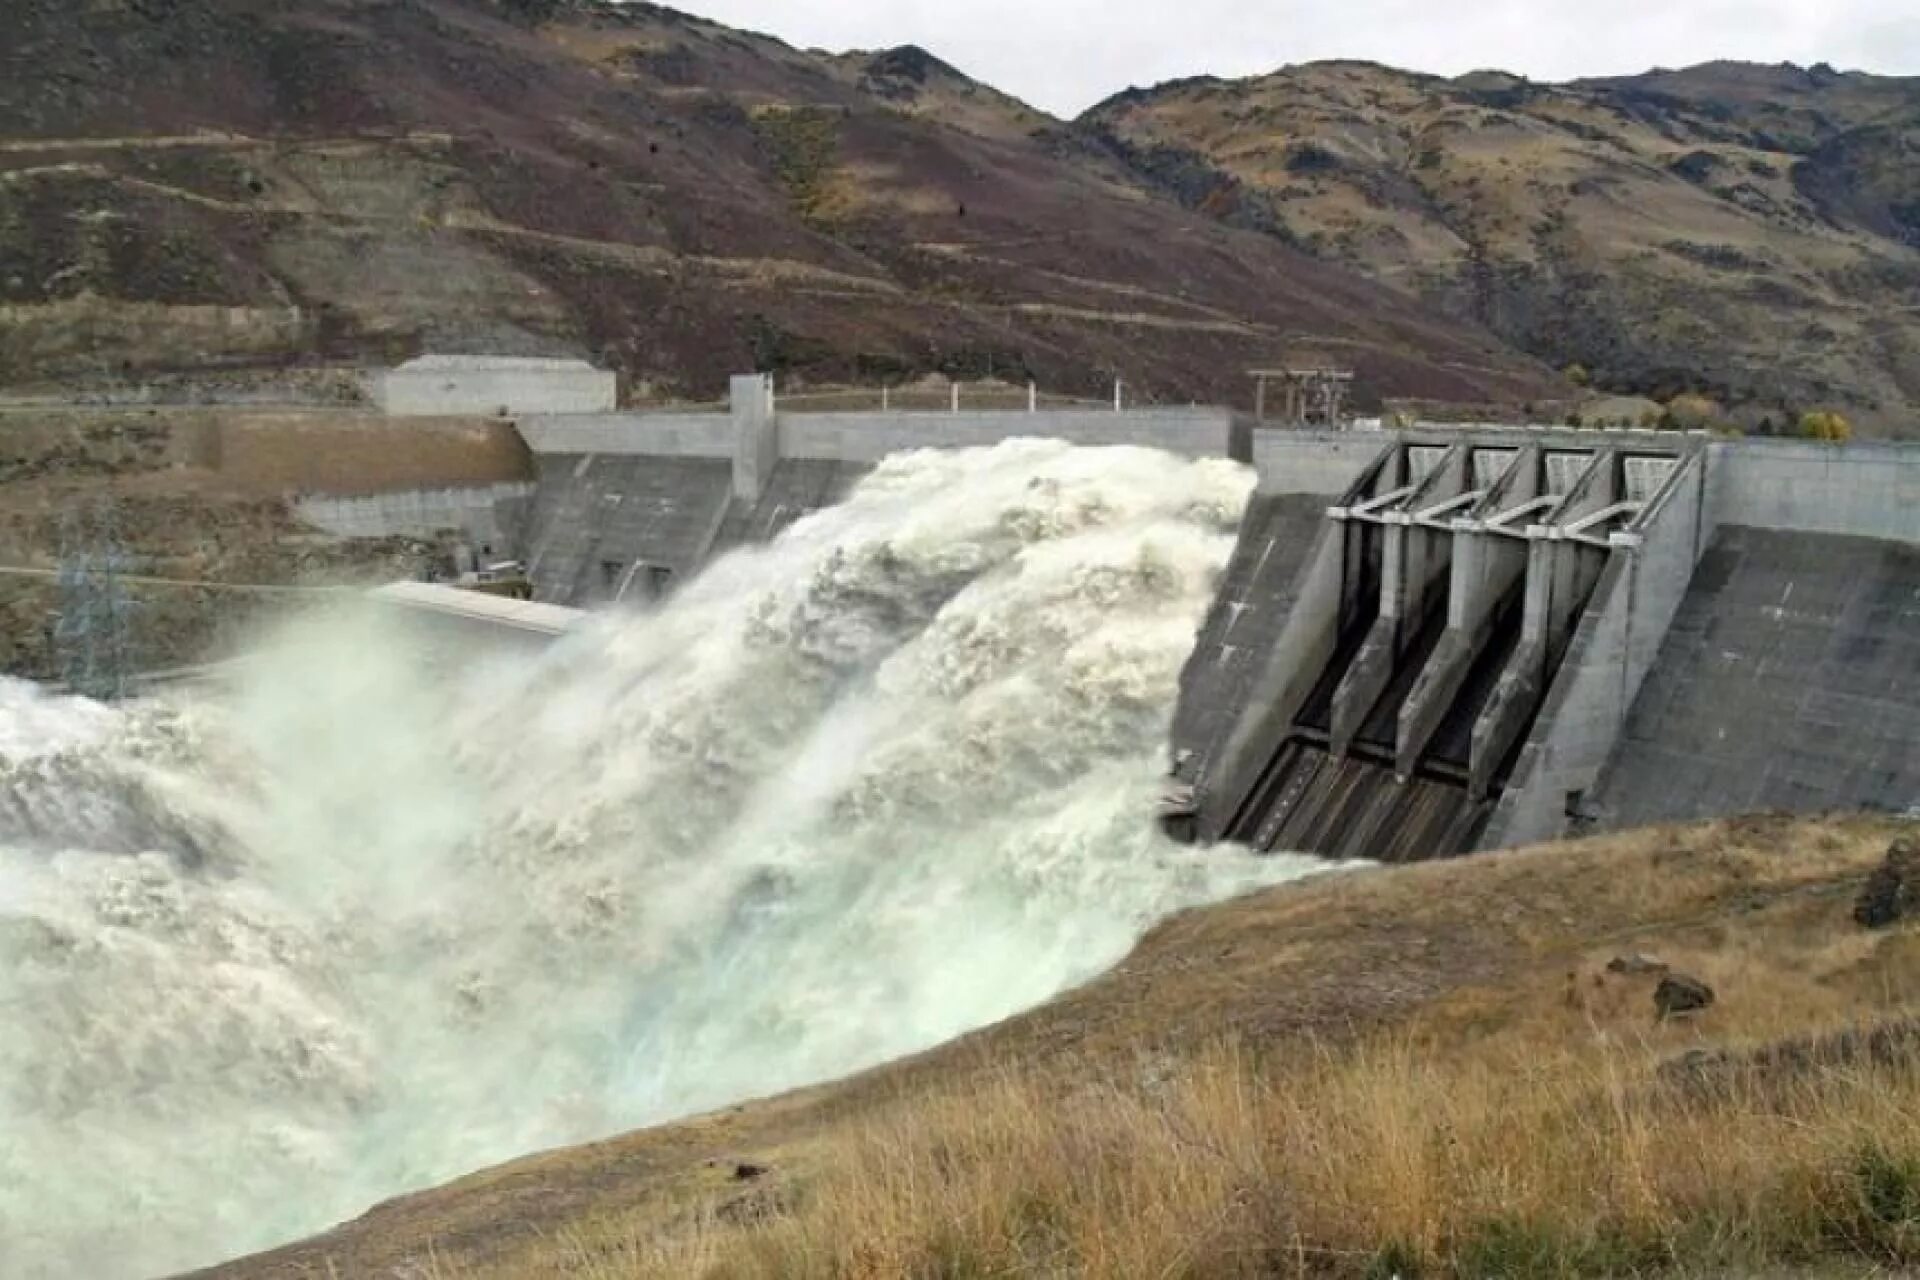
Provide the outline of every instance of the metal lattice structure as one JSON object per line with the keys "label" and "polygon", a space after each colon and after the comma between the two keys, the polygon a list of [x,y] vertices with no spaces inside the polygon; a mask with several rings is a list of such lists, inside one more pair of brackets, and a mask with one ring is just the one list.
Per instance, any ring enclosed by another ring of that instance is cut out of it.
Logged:
{"label": "metal lattice structure", "polygon": [[68,513],[62,528],[62,554],[58,580],[61,603],[53,634],[64,680],[71,692],[99,700],[119,699],[127,692],[132,659],[131,618],[135,605],[124,584],[132,563],[120,538],[117,514],[111,500],[103,500],[82,511]]}
{"label": "metal lattice structure", "polygon": [[[1250,370],[1256,382],[1256,422],[1268,421],[1270,408],[1278,407],[1277,420],[1286,424],[1340,427],[1347,422],[1347,405],[1356,375],[1349,369],[1320,365]],[[1277,390],[1277,407],[1269,404],[1272,390]]]}

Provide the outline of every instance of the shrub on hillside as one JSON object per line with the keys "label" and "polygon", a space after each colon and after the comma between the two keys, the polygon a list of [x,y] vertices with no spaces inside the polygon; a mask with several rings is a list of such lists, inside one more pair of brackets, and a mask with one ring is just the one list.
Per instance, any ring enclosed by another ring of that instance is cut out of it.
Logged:
{"label": "shrub on hillside", "polygon": [[1843,443],[1851,439],[1853,429],[1848,419],[1838,412],[1830,411],[1811,411],[1803,415],[1800,421],[1800,433],[1804,438],[1835,443]]}
{"label": "shrub on hillside", "polygon": [[1708,397],[1693,393],[1685,393],[1676,396],[1668,402],[1660,423],[1664,429],[1683,431],[1708,430],[1723,420],[1724,415],[1720,405]]}

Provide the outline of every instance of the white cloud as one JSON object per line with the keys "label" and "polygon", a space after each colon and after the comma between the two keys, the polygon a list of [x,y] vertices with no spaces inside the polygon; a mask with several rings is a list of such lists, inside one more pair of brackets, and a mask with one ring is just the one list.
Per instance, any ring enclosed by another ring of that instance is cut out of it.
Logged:
{"label": "white cloud", "polygon": [[977,77],[1055,113],[1071,114],[1120,89],[1190,74],[1247,75],[1290,63],[1329,58],[1364,58],[1443,75],[1492,66],[1542,79],[1629,73],[1720,58],[1815,63],[1898,74],[1920,74],[1920,21],[1910,0],[1407,0],[1177,0],[689,0],[681,6],[730,25],[770,32],[795,44],[840,49],[919,44]]}

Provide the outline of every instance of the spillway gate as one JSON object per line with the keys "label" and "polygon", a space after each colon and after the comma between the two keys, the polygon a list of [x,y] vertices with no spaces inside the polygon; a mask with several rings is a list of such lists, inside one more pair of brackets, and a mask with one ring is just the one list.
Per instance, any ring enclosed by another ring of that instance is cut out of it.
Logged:
{"label": "spillway gate", "polygon": [[1187,832],[1201,840],[1392,861],[1465,852],[1476,846],[1500,798],[1566,653],[1612,559],[1632,556],[1686,470],[1702,465],[1697,443],[1634,434],[1630,443],[1586,443],[1564,435],[1535,440],[1396,437],[1320,521],[1313,545],[1289,587],[1291,605],[1261,671],[1249,678],[1238,714],[1201,751],[1188,753],[1175,766],[1190,789]]}

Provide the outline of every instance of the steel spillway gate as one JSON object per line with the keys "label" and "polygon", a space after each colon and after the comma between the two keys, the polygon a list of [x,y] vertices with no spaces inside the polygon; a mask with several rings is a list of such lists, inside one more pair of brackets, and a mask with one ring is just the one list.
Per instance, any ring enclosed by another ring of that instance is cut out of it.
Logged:
{"label": "steel spillway gate", "polygon": [[1596,444],[1561,436],[1473,440],[1402,437],[1388,446],[1325,518],[1295,585],[1293,608],[1220,753],[1192,785],[1185,835],[1252,846],[1386,860],[1453,855],[1475,847],[1611,557],[1631,554],[1690,445]]}

